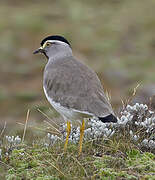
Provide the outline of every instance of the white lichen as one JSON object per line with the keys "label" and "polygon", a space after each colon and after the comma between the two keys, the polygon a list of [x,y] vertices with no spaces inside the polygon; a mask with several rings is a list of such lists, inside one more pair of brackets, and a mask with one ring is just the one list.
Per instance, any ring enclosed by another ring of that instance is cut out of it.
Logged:
{"label": "white lichen", "polygon": [[21,143],[21,138],[18,136],[14,137],[16,136],[6,136],[6,141],[7,139],[8,144],[13,145],[17,145]]}
{"label": "white lichen", "polygon": [[[145,104],[140,104],[136,103],[135,105],[131,106],[132,105],[127,105],[127,106],[121,113],[121,117],[119,118],[117,123],[103,123],[99,120],[95,118],[89,119],[88,124],[84,132],[84,140],[89,140],[103,137],[106,138],[110,138],[115,135],[117,134],[121,134],[123,128],[127,136],[130,136],[131,140],[135,143],[140,144],[140,146],[144,146],[149,148],[151,149],[155,149],[155,141],[152,136],[155,132],[155,114],[154,112],[149,110],[147,105]],[[46,143],[46,146],[53,145],[57,140],[61,138],[61,140],[65,141],[67,133],[66,130],[66,124],[62,124],[61,127],[62,137],[58,137],[57,135],[53,135],[49,133],[47,134],[48,142],[50,143]],[[77,143],[79,141],[80,133],[80,127],[75,127],[71,126],[71,131],[69,139],[69,141],[73,143]],[[143,134],[143,136],[140,135]]]}

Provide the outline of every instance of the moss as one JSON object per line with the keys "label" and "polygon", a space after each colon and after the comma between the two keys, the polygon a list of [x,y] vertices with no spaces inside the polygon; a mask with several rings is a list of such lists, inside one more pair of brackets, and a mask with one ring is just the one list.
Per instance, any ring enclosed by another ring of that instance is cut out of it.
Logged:
{"label": "moss", "polygon": [[[155,155],[151,153],[147,152],[142,153],[137,149],[128,149],[126,153],[119,151],[120,155],[113,151],[114,146],[107,150],[102,144],[105,140],[99,140],[102,148],[98,148],[98,141],[90,142],[85,142],[83,145],[83,153],[78,157],[78,145],[70,144],[69,145],[66,153],[63,152],[63,146],[64,144],[60,142],[52,147],[47,148],[43,146],[41,140],[35,144],[31,145],[21,145],[15,148],[6,156],[3,150],[2,158],[3,157],[2,161],[6,166],[7,172],[6,170],[4,174],[7,180],[20,179],[18,180],[25,179],[27,180],[32,179],[49,179],[54,180],[62,179],[66,180],[71,179],[74,177],[78,179],[86,178],[109,179],[113,180],[121,178],[134,180],[145,177],[146,179],[150,179],[154,177],[153,173],[155,168]],[[109,144],[105,142],[105,146],[109,146]],[[95,155],[97,151],[100,155]],[[90,151],[91,148],[94,151]]]}

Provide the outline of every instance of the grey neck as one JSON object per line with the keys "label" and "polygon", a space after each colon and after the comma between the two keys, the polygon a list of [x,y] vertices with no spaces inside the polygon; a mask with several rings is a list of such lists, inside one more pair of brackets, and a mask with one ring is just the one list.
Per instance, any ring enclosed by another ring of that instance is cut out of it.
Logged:
{"label": "grey neck", "polygon": [[46,54],[49,58],[50,61],[54,61],[54,60],[63,58],[68,57],[74,55],[72,54],[72,50],[68,45],[66,46],[60,46],[62,47],[58,46],[60,47],[57,46],[53,48],[48,52]]}

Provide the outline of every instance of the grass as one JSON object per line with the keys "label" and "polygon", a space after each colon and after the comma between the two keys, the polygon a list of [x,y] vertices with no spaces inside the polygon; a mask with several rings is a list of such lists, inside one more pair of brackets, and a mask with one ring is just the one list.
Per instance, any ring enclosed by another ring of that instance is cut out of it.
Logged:
{"label": "grass", "polygon": [[[1,13],[0,26],[1,40],[0,49],[1,53],[0,64],[1,68],[0,75],[1,84],[0,91],[0,112],[3,120],[12,119],[9,121],[22,121],[27,109],[33,109],[36,104],[40,104],[47,107],[48,105],[43,95],[42,86],[42,71],[46,61],[43,61],[43,56],[35,56],[31,54],[40,44],[41,39],[50,34],[62,34],[71,42],[73,49],[75,55],[95,70],[98,74],[106,89],[110,90],[112,97],[112,104],[116,109],[120,107],[121,103],[120,99],[126,99],[129,95],[129,89],[139,83],[146,86],[154,83],[154,33],[155,29],[154,18],[155,14],[154,10],[155,6],[154,0],[147,1],[143,0],[127,1],[113,0],[81,1],[83,0],[75,1],[70,0],[58,1],[45,1],[38,0],[37,3],[34,1],[22,1],[16,0],[15,4],[8,1],[0,2],[0,9]],[[32,120],[42,119],[34,113]]]}
{"label": "grass", "polygon": [[37,141],[30,145],[24,144],[19,145],[15,147],[10,151],[3,147],[3,151],[0,168],[1,172],[0,178],[6,178],[6,180],[29,180],[34,179],[41,180],[78,179],[109,179],[113,180],[118,179],[129,179],[133,180],[144,179],[153,180],[155,177],[155,155],[149,152],[142,152],[137,148],[130,142],[124,142],[124,140],[120,140],[119,141],[117,137],[112,140],[108,140],[102,139],[95,141],[84,142],[83,146],[83,150],[82,154],[78,157],[78,145],[73,144],[69,144],[66,154],[63,150],[64,143],[60,142],[56,144],[52,147],[46,147],[41,143]]}
{"label": "grass", "polygon": [[[14,141],[9,142],[6,138],[6,123],[0,133],[0,147],[1,151],[0,158],[0,179],[13,180],[67,180],[78,179],[119,180],[137,180],[141,179],[148,180],[155,180],[155,154],[153,148],[145,147],[139,145],[140,141],[133,141],[132,136],[129,135],[130,130],[136,130],[135,134],[148,138],[146,132],[141,134],[144,129],[140,126],[135,129],[134,125],[131,127],[127,125],[123,128],[121,127],[119,131],[115,133],[115,135],[110,138],[106,138],[102,137],[95,139],[84,140],[82,152],[80,156],[78,154],[79,145],[69,142],[66,153],[64,150],[64,141],[60,140],[53,145],[47,136],[47,132],[57,132],[53,128],[54,122],[40,109],[37,110],[50,121],[46,121],[46,128],[36,125],[29,125],[29,116],[30,110],[27,111],[25,123],[23,129],[13,132],[14,137],[20,134],[21,140],[19,144],[14,144]],[[137,121],[141,122],[140,117],[144,120],[150,117],[154,118],[148,114],[149,109],[144,110],[143,108],[139,109],[140,105],[137,105],[137,109],[134,113],[137,115],[132,119],[133,123]],[[132,97],[129,98],[126,105],[131,102],[131,99],[135,96],[138,86],[133,89]],[[153,138],[154,132],[152,129],[151,135]],[[134,109],[131,105],[130,109]],[[123,110],[127,112],[127,108]],[[143,115],[142,118],[139,114]]]}
{"label": "grass", "polygon": [[[13,180],[67,180],[78,179],[119,180],[137,180],[142,179],[147,180],[151,180],[155,179],[155,157],[154,148],[152,148],[140,145],[141,139],[135,141],[130,134],[130,129],[135,134],[141,138],[145,139],[154,136],[154,130],[151,131],[149,137],[146,132],[140,132],[144,130],[141,126],[134,126],[135,121],[141,122],[141,118],[144,120],[151,116],[153,124],[153,116],[148,115],[149,110],[139,105],[131,106],[122,111],[122,117],[124,112],[128,109],[132,109],[137,106],[137,111],[128,110],[128,114],[130,112],[137,114],[132,120],[131,127],[129,123],[124,126],[120,126],[120,129],[117,131],[118,126],[114,129],[115,133],[112,137],[99,137],[95,139],[84,139],[83,148],[80,156],[78,152],[79,147],[77,143],[69,142],[67,149],[64,153],[64,143],[63,138],[61,138],[53,144],[47,133],[48,132],[52,134],[57,132],[53,127],[53,125],[56,129],[57,123],[56,126],[42,110],[37,110],[50,121],[46,121],[46,128],[41,126],[30,124],[29,119],[30,110],[27,111],[25,123],[23,129],[17,131],[13,131],[13,140],[8,140],[6,137],[7,129],[5,124],[0,134],[0,175],[0,179]],[[17,135],[21,137],[19,143],[14,143]],[[133,93],[133,98],[136,92],[136,87]],[[128,102],[129,104],[131,97]],[[63,134],[63,129],[61,133]]]}
{"label": "grass", "polygon": [[[48,115],[38,109],[41,114],[50,121],[45,121],[47,125],[42,127],[37,125],[30,124],[29,119],[30,109],[27,112],[25,123],[23,129],[13,132],[13,140],[8,140],[6,137],[7,129],[5,124],[0,134],[0,175],[0,179],[13,180],[64,180],[81,179],[116,180],[155,180],[155,148],[146,147],[141,144],[141,139],[149,138],[154,136],[154,130],[152,129],[149,135],[145,132],[147,130],[141,126],[134,126],[134,122],[144,122],[148,117],[152,118],[150,126],[151,128],[153,124],[153,116],[149,114],[149,109],[143,106],[137,104],[126,108],[122,112],[122,118],[127,111],[137,115],[124,126],[116,126],[114,135],[107,137],[101,136],[95,139],[92,138],[88,139],[84,139],[82,152],[80,156],[78,152],[79,147],[77,143],[69,142],[67,149],[64,153],[64,142],[62,137],[53,144],[47,133],[54,134],[51,132],[58,132],[53,127],[53,125],[56,129],[57,124],[53,123],[51,118],[49,119]],[[133,140],[133,136],[130,136],[131,129],[136,136],[140,136],[139,140]],[[136,88],[135,88],[131,97],[128,102],[129,103],[136,93]],[[21,137],[19,142],[15,141],[17,135]],[[92,130],[98,125],[94,125],[95,127],[91,126]],[[63,130],[61,130],[59,134],[63,134]],[[72,135],[72,131],[70,135]]]}
{"label": "grass", "polygon": [[[71,0],[55,1],[21,1],[15,0],[14,3],[6,0],[5,2],[0,2],[0,11],[1,13],[0,26],[1,39],[0,48],[1,53],[0,62],[1,69],[0,74],[0,111],[1,117],[0,122],[8,121],[6,131],[11,134],[21,134],[22,138],[21,127],[14,122],[23,122],[27,109],[33,111],[31,118],[32,126],[40,126],[36,123],[42,124],[42,114],[34,112],[38,108],[52,116],[52,118],[57,117],[57,113],[49,111],[49,105],[43,97],[41,81],[43,68],[46,63],[41,56],[33,56],[32,53],[34,49],[38,47],[41,39],[50,34],[61,34],[71,41],[74,53],[78,57],[95,70],[107,89],[111,89],[112,103],[115,108],[120,107],[121,99],[126,99],[130,94],[130,89],[140,83],[144,86],[150,84],[154,84],[154,51],[155,47],[154,38],[155,25],[154,21],[155,13],[155,4],[154,0],[147,1],[143,0],[138,0],[130,1],[110,0],[84,1],[80,0],[76,1]],[[129,139],[123,138],[115,138],[110,141],[103,139],[99,141],[84,142],[83,153],[78,158],[78,145],[69,144],[67,152],[63,153],[63,145],[62,141],[53,147],[47,148],[43,145],[45,133],[36,129],[31,130],[27,128],[24,144],[11,148],[5,143],[3,138],[0,136],[0,148],[2,148],[2,157],[0,165],[0,179],[35,179],[39,180],[44,179],[82,179],[145,179],[155,179],[154,171],[155,167],[154,162],[155,157],[152,153],[143,151],[132,144]]]}

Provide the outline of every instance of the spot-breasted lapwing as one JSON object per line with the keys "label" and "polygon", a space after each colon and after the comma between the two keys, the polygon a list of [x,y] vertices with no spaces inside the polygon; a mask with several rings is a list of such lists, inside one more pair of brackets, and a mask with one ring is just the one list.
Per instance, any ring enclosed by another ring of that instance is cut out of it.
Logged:
{"label": "spot-breasted lapwing", "polygon": [[34,52],[34,54],[39,53],[43,53],[47,57],[48,61],[44,69],[43,86],[44,91],[47,98],[50,103],[55,109],[58,112],[62,115],[64,119],[67,123],[67,135],[65,144],[64,149],[66,150],[71,129],[70,121],[73,122],[77,122],[81,121],[82,123],[80,128],[80,132],[79,153],[80,154],[82,150],[82,144],[84,132],[85,123],[84,118],[96,117],[104,123],[109,123],[111,122],[116,123],[117,121],[110,103],[104,92],[103,88],[100,81],[95,72],[85,65],[80,61],[74,57],[70,43],[62,36],[54,35],[56,36],[49,36],[42,40],[41,47]]}

